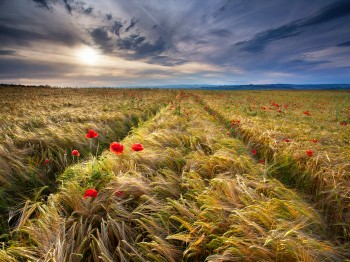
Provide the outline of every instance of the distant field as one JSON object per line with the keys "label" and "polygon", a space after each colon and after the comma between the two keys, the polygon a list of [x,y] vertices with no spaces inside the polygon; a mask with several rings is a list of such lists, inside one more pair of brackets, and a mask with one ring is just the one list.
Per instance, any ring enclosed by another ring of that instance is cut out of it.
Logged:
{"label": "distant field", "polygon": [[[238,92],[219,92],[215,94],[211,92],[200,94],[201,103],[207,105],[207,110],[229,126],[231,134],[240,138],[252,148],[258,150],[254,158],[264,160],[267,164],[267,168],[272,175],[290,186],[296,187],[303,192],[313,196],[313,202],[317,203],[318,209],[322,210],[339,236],[343,235],[346,239],[350,239],[350,93],[345,91],[242,91]],[[311,155],[307,156],[307,150]]]}
{"label": "distant field", "polygon": [[350,93],[342,91],[201,91],[114,89],[2,88],[0,90],[0,184],[1,238],[0,261],[345,261],[350,258]]}

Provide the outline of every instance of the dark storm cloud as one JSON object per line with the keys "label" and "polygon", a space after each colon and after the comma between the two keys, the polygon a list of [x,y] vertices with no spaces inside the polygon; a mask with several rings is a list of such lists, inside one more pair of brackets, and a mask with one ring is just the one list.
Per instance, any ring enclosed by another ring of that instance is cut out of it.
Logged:
{"label": "dark storm cloud", "polygon": [[343,0],[332,4],[322,9],[316,14],[315,15],[305,19],[301,24],[302,27],[308,26],[315,25],[323,23],[349,15],[350,13],[350,1],[348,0]]}
{"label": "dark storm cloud", "polygon": [[0,59],[0,79],[6,79],[17,78],[19,74],[23,78],[30,78],[34,79],[39,77],[40,78],[44,78],[57,77],[62,76],[62,74],[71,72],[78,67],[77,66],[68,64],[64,64],[56,63],[48,64],[44,62],[31,61],[14,59]]}
{"label": "dark storm cloud", "polygon": [[130,23],[125,30],[125,32],[129,32],[131,29],[135,27],[135,25],[139,22],[135,19],[137,18],[132,18],[130,22]]}
{"label": "dark storm cloud", "polygon": [[115,21],[112,27],[112,31],[115,35],[120,36],[120,31],[123,26],[122,22],[117,20],[118,21]]}
{"label": "dark storm cloud", "polygon": [[9,43],[15,43],[19,45],[29,45],[30,41],[33,41],[45,39],[45,37],[43,34],[37,33],[30,31],[19,29],[13,27],[9,27],[5,25],[0,25],[0,37],[2,40],[0,44],[1,45]]}
{"label": "dark storm cloud", "polygon": [[347,42],[343,42],[337,45],[339,47],[350,47],[350,41],[345,41]]}
{"label": "dark storm cloud", "polygon": [[271,42],[287,38],[298,35],[307,27],[313,26],[327,22],[344,17],[350,15],[350,1],[344,0],[345,1],[340,1],[330,5],[322,9],[315,14],[309,17],[303,19],[297,20],[277,28],[267,30],[259,33],[255,35],[252,39],[236,43],[235,46],[239,47],[241,50],[249,52],[261,52]]}
{"label": "dark storm cloud", "polygon": [[15,55],[18,53],[16,51],[12,50],[0,50],[0,55],[4,56],[7,55]]}
{"label": "dark storm cloud", "polygon": [[128,55],[128,57],[135,59],[150,58],[161,53],[166,50],[166,45],[165,41],[161,38],[158,39],[153,43],[146,41],[146,38],[142,36],[135,34],[133,34],[125,38],[123,38],[117,39],[116,43],[118,48],[121,50],[129,50],[134,51],[133,53]]}
{"label": "dark storm cloud", "polygon": [[[142,29],[135,27],[139,21],[134,17],[128,21],[123,23],[120,19],[115,20],[113,26],[101,27],[96,28],[90,32],[95,44],[99,45],[104,52],[109,53],[113,51],[117,52],[120,51],[129,51],[127,52],[118,52],[119,55],[128,59],[148,59],[154,61],[161,61],[157,59],[152,60],[152,57],[160,55],[166,48],[167,43],[162,37],[146,39],[146,37],[137,32]],[[118,37],[110,37],[109,35],[113,34]],[[125,24],[127,25],[125,29]]]}
{"label": "dark storm cloud", "polygon": [[51,6],[47,3],[49,2],[45,0],[32,0],[40,7],[47,8],[45,9],[51,10]]}
{"label": "dark storm cloud", "polygon": [[257,34],[253,38],[249,40],[236,43],[235,46],[239,47],[241,50],[249,52],[261,52],[266,46],[268,44],[271,42],[283,39],[290,37],[295,36],[301,33],[302,31],[296,24],[292,23],[275,29],[271,29]]}
{"label": "dark storm cloud", "polygon": [[88,15],[93,15],[94,8],[93,6],[89,6],[87,7],[85,2],[79,1],[74,1],[76,2],[71,2],[71,4],[70,6],[72,11],[74,11],[80,14]]}
{"label": "dark storm cloud", "polygon": [[132,34],[132,35],[123,39],[118,39],[117,42],[117,46],[121,49],[131,50],[135,50],[141,46],[145,39],[146,38],[139,35]]}
{"label": "dark storm cloud", "polygon": [[93,10],[93,7],[89,7],[85,9],[82,11],[86,14],[91,14]]}
{"label": "dark storm cloud", "polygon": [[106,14],[106,18],[107,20],[111,20],[112,18],[112,14]]}
{"label": "dark storm cloud", "polygon": [[63,0],[65,7],[69,14],[70,13],[71,15],[72,11],[72,7],[68,1],[69,0]]}
{"label": "dark storm cloud", "polygon": [[113,49],[112,42],[111,44],[111,39],[108,35],[108,31],[107,29],[103,27],[99,27],[92,30],[92,31],[90,34],[92,37],[95,43],[99,45],[105,53],[106,52],[111,52]]}
{"label": "dark storm cloud", "polygon": [[53,4],[62,3],[67,11],[70,15],[74,11],[88,15],[92,15],[94,8],[93,6],[85,7],[86,3],[80,0],[76,1],[77,0],[31,0],[36,3],[38,7],[44,8],[50,11],[53,11]]}
{"label": "dark storm cloud", "polygon": [[78,37],[71,32],[67,31],[62,31],[42,32],[38,33],[31,30],[18,29],[14,27],[10,27],[5,25],[0,25],[0,38],[3,40],[0,42],[0,46],[12,44],[16,44],[22,46],[27,46],[34,42],[46,41],[59,43],[64,44],[70,46],[80,42]]}
{"label": "dark storm cloud", "polygon": [[135,49],[136,53],[136,58],[141,58],[146,57],[152,55],[157,55],[161,53],[166,50],[166,45],[165,41],[161,38],[160,38],[153,43],[146,42],[148,43],[142,43]]}

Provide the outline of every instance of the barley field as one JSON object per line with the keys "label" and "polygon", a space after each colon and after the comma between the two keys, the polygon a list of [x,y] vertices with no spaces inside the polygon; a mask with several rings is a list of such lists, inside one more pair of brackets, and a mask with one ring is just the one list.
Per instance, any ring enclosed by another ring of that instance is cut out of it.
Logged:
{"label": "barley field", "polygon": [[254,261],[350,261],[350,92],[342,91],[210,91],[137,89],[29,88],[1,87],[0,92],[0,184],[1,238],[0,261]]}

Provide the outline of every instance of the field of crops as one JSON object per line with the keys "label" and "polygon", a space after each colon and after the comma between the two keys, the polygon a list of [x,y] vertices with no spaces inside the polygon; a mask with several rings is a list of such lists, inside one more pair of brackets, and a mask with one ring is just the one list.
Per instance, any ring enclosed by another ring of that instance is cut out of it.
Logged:
{"label": "field of crops", "polygon": [[257,160],[265,161],[270,174],[279,179],[289,186],[296,187],[301,191],[312,196],[312,200],[322,212],[331,226],[331,230],[336,234],[339,239],[350,239],[350,92],[291,92],[253,92],[244,91],[230,93],[224,92],[215,94],[211,93],[203,94],[201,103],[207,105],[207,111],[214,115],[227,125],[231,127],[230,132],[234,135],[239,137],[256,152],[255,156]]}
{"label": "field of crops", "polygon": [[343,92],[269,91],[196,91],[99,89],[3,88],[1,92],[0,111],[1,137],[0,149],[1,237],[0,261],[252,261],[349,261],[350,255],[350,93]]}

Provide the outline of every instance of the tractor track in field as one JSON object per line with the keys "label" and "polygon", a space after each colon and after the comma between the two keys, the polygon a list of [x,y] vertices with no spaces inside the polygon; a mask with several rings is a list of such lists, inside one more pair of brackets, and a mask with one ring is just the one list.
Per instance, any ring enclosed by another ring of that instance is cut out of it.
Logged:
{"label": "tractor track in field", "polygon": [[[33,181],[33,184],[28,184],[27,188],[27,192],[21,192],[21,196],[16,195],[11,189],[4,189],[2,196],[6,196],[8,203],[8,199],[15,198],[17,203],[20,203],[16,206],[10,205],[8,208],[1,210],[1,219],[2,223],[8,223],[9,228],[12,228],[16,223],[20,215],[16,211],[24,204],[23,202],[29,197],[34,195],[36,198],[40,197],[44,199],[50,194],[57,192],[58,186],[56,179],[67,167],[74,163],[68,162],[58,164],[54,159],[50,159],[49,165],[45,166],[44,172],[46,177],[45,184],[38,179],[38,181]],[[155,110],[147,111],[139,116],[130,114],[125,120],[127,121],[117,121],[113,124],[113,128],[120,128],[122,131],[115,135],[118,141],[120,141],[127,137],[132,129],[145,122],[157,115],[165,105],[158,108]],[[100,156],[103,151],[108,149],[109,143],[108,146],[98,146],[94,155],[90,154],[80,158],[79,161],[85,161],[92,157],[97,158]],[[3,233],[0,229],[0,234],[7,234],[7,225]],[[44,171],[39,169],[37,173]],[[104,140],[99,142],[105,142]],[[1,198],[0,201],[4,201]]]}
{"label": "tractor track in field", "polygon": [[[306,190],[303,188],[298,188],[297,186],[287,183],[280,177],[276,177],[272,175],[272,177],[275,177],[288,187],[298,190],[299,195],[306,201],[312,205],[319,209],[321,214],[325,215],[329,234],[329,237],[335,241],[339,241],[340,244],[346,243],[349,239],[349,234],[339,229],[339,224],[334,224],[329,215],[337,211],[336,207],[332,206],[327,206],[326,211],[324,208],[324,202],[318,202],[312,192],[300,192],[299,190]],[[231,121],[230,121],[217,111],[215,110],[209,105],[199,96],[192,93],[190,95],[193,97],[194,101],[203,107],[206,112],[214,117],[216,121],[226,127],[229,136],[233,137],[241,141],[249,148],[251,143],[250,137],[242,136],[239,127],[232,128]],[[259,155],[259,151],[262,149],[268,152],[267,156],[262,159],[268,163],[272,163],[274,159],[274,150],[267,146],[258,142],[256,147],[251,149],[257,150],[256,156],[251,156],[258,165],[261,155]],[[284,174],[290,172],[292,168],[294,173],[296,172],[300,175],[304,173],[304,170],[294,169],[295,166],[291,164],[290,166],[282,166],[281,170]],[[273,173],[277,173],[280,171],[277,167]]]}

